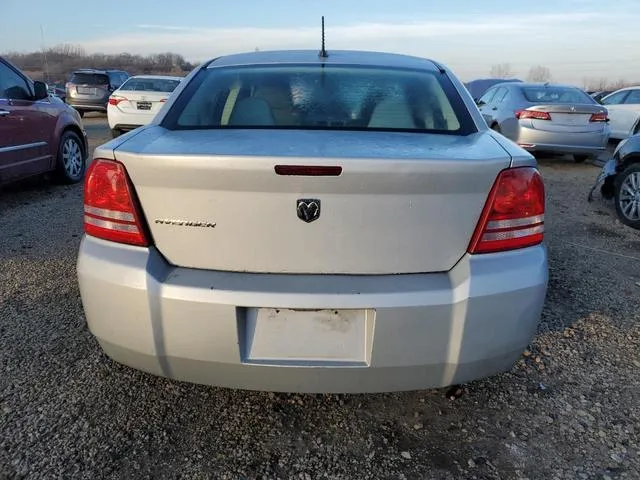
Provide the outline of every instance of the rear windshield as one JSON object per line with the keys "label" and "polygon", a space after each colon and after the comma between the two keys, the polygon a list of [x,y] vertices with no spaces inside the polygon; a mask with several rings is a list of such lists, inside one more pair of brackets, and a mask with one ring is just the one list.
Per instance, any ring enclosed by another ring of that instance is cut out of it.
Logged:
{"label": "rear windshield", "polygon": [[134,91],[162,92],[166,93],[171,92],[181,83],[177,80],[167,79],[139,78],[130,78],[121,86],[121,90]]}
{"label": "rear windshield", "polygon": [[79,84],[102,85],[108,85],[110,84],[108,75],[104,74],[90,73],[74,73],[71,78],[71,83]]}
{"label": "rear windshield", "polygon": [[597,103],[589,95],[577,88],[565,87],[548,87],[542,86],[540,87],[523,87],[522,90],[525,97],[529,102],[543,103],[585,103],[590,104]]}
{"label": "rear windshield", "polygon": [[436,72],[390,68],[341,65],[324,65],[295,64],[268,66],[247,66],[212,68],[201,71],[182,93],[162,124],[168,129],[245,128],[336,129],[420,131],[464,135],[477,131],[470,115],[460,96],[446,76]]}

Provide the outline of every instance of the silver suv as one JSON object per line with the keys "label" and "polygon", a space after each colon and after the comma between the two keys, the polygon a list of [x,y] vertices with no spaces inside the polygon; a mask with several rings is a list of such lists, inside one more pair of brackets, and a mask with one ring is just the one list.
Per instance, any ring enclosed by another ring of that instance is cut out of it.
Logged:
{"label": "silver suv", "polygon": [[81,69],[73,72],[69,81],[66,85],[66,102],[78,111],[82,117],[87,112],[97,111],[98,112],[107,112],[108,99],[112,92],[121,86],[130,76],[127,72],[119,70],[109,70]]}

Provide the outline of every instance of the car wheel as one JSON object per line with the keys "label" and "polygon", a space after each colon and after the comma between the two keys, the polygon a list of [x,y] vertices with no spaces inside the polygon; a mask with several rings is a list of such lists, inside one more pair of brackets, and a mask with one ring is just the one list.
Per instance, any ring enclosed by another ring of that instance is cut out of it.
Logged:
{"label": "car wheel", "polygon": [[587,155],[573,155],[573,160],[574,158],[575,163],[583,163],[590,157]]}
{"label": "car wheel", "polygon": [[635,229],[640,229],[640,163],[636,163],[629,166],[622,172],[616,175],[615,188],[615,204],[618,217],[624,224]]}
{"label": "car wheel", "polygon": [[116,138],[120,136],[123,132],[121,130],[117,129],[113,129],[109,130],[111,131],[112,138]]}
{"label": "car wheel", "polygon": [[66,131],[62,136],[59,144],[56,167],[57,178],[61,183],[71,184],[79,182],[84,176],[86,167],[84,147],[82,142],[77,134],[72,131]]}

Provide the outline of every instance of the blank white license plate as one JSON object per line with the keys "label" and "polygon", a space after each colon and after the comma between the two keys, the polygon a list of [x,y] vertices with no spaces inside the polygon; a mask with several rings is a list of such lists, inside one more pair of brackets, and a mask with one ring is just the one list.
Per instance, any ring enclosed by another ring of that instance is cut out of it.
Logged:
{"label": "blank white license plate", "polygon": [[96,89],[94,88],[81,87],[77,87],[77,92],[80,94],[86,94],[95,95],[96,93]]}
{"label": "blank white license plate", "polygon": [[579,125],[588,125],[590,116],[589,114],[581,114],[559,113],[552,113],[551,115],[553,120],[558,123],[564,125],[572,125],[570,126]]}
{"label": "blank white license plate", "polygon": [[307,311],[283,309],[252,308],[247,311],[245,357],[248,362],[318,363],[331,362],[362,363],[366,362],[367,328],[367,310],[329,310]]}

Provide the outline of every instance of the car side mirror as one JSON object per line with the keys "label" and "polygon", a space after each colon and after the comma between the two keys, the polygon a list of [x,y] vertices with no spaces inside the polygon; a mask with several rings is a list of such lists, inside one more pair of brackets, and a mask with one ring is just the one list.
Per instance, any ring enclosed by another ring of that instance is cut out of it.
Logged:
{"label": "car side mirror", "polygon": [[474,99],[475,102],[477,106],[481,106],[485,104],[486,103],[479,99]]}
{"label": "car side mirror", "polygon": [[34,88],[34,100],[36,101],[46,99],[49,95],[48,91],[47,86],[44,82],[36,81],[35,81],[33,86]]}

